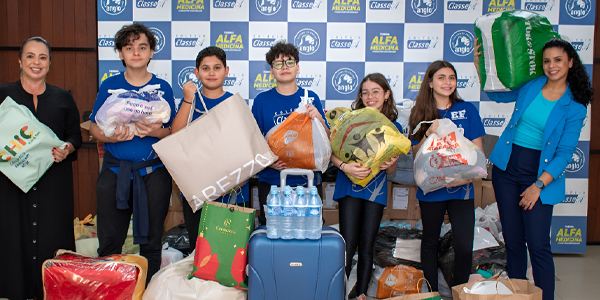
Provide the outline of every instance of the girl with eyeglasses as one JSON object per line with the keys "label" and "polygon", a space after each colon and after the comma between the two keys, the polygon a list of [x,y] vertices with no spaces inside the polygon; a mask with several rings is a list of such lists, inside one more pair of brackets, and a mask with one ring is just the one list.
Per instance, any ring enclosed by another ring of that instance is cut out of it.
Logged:
{"label": "girl with eyeglasses", "polygon": [[[371,277],[375,240],[387,201],[387,175],[395,173],[397,156],[392,158],[388,161],[383,162],[380,168],[383,172],[379,172],[364,188],[351,182],[347,175],[348,174],[359,179],[365,179],[371,172],[370,168],[364,167],[359,163],[345,163],[333,154],[330,161],[339,169],[337,177],[333,199],[339,203],[339,209],[340,231],[346,243],[346,276],[349,277],[352,267],[352,259],[358,247],[357,281],[348,298],[353,298],[357,296],[359,300],[364,300]],[[385,77],[379,73],[366,75],[360,84],[356,98],[352,105],[353,110],[369,107],[375,108],[385,115],[402,133],[402,126],[396,122],[398,113],[391,89]]]}
{"label": "girl with eyeglasses", "polygon": [[[456,257],[454,262],[453,277],[453,282],[448,282],[449,286],[461,284],[468,282],[471,269],[475,217],[474,212],[474,192],[472,180],[466,180],[426,194],[419,188],[416,195],[419,202],[423,227],[421,247],[421,262],[424,275],[431,285],[433,291],[438,291],[438,255],[439,237],[444,215],[447,211],[452,225],[453,245]],[[427,69],[409,118],[410,133],[409,137],[413,145],[413,153],[417,153],[430,134],[435,133],[439,126],[438,119],[444,118],[449,119],[464,131],[464,136],[482,149],[482,140],[485,130],[478,111],[473,104],[463,101],[459,96],[457,90],[457,74],[453,65],[446,61],[439,60],[432,63]],[[412,131],[420,122],[436,120],[429,126],[423,126],[413,135]]]}

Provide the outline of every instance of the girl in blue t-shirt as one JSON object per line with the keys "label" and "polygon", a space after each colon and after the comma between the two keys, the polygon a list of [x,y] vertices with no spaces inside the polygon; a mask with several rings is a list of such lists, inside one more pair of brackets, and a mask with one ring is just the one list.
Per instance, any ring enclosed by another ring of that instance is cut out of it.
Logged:
{"label": "girl in blue t-shirt", "polygon": [[[461,284],[468,282],[471,269],[475,217],[474,212],[474,194],[472,180],[454,184],[426,194],[419,188],[417,192],[423,226],[423,230],[421,246],[421,262],[425,278],[429,281],[433,290],[438,291],[438,249],[440,232],[445,212],[448,212],[453,232],[453,245],[456,257],[454,263],[453,277],[454,281],[450,286]],[[457,84],[457,75],[454,67],[450,62],[438,60],[432,63],[427,69],[409,119],[410,133],[410,138],[413,145],[413,153],[417,153],[419,149],[430,134],[435,133],[439,125],[437,120],[443,118],[451,119],[460,128],[464,129],[464,135],[482,150],[482,137],[486,133],[477,109],[473,105],[460,99],[456,90]],[[412,131],[420,122],[435,120],[430,126],[422,126],[416,133],[412,135]]]}
{"label": "girl in blue t-shirt", "polygon": [[[380,172],[364,188],[351,182],[346,173],[362,180],[371,173],[370,168],[362,167],[361,163],[345,163],[333,154],[330,161],[339,169],[333,199],[339,203],[339,209],[340,231],[346,242],[346,275],[349,276],[352,268],[353,255],[358,248],[357,281],[352,293],[359,295],[359,300],[364,300],[372,270],[375,239],[387,200],[387,174],[393,174],[396,169],[396,162],[398,156],[392,158],[388,161],[383,162],[379,169],[386,172]],[[379,73],[374,73],[366,76],[361,82],[356,100],[352,104],[352,109],[360,109],[366,107],[372,107],[377,109],[389,119],[402,133],[402,126],[395,121],[398,114],[390,87],[385,77]]]}

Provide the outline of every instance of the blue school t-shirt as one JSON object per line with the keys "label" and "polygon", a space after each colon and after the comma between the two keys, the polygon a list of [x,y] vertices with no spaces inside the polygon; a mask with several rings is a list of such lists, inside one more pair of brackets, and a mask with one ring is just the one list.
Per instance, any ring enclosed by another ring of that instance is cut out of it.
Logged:
{"label": "blue school t-shirt", "polygon": [[[262,134],[265,136],[271,128],[281,123],[293,112],[297,109],[305,92],[303,88],[299,87],[297,91],[291,95],[283,95],[276,91],[276,87],[258,94],[254,100],[252,108],[252,112]],[[280,182],[280,171],[268,167],[259,172],[259,176],[258,180],[269,184],[279,186]],[[315,106],[325,121],[325,116],[320,99],[317,94],[310,90],[308,91],[309,103]],[[307,178],[302,176],[287,176],[286,181],[287,185],[294,186],[303,185],[307,185]],[[315,172],[314,185],[321,184],[321,172]]]}
{"label": "blue school t-shirt", "polygon": [[[96,114],[100,108],[104,103],[112,94],[108,93],[109,90],[123,89],[133,91],[138,91],[148,85],[160,85],[160,89],[155,91],[169,104],[171,110],[170,120],[162,125],[166,128],[169,127],[176,114],[173,92],[169,83],[164,80],[157,77],[153,74],[151,80],[143,86],[134,86],[127,82],[124,76],[124,72],[116,75],[109,77],[102,82],[94,106],[90,119],[91,122],[96,123]],[[158,157],[152,146],[161,139],[148,136],[141,138],[135,135],[132,140],[114,143],[104,143],[104,149],[118,159],[133,162],[133,163],[151,160]],[[155,166],[139,169],[140,174],[144,176],[160,167],[164,166],[162,163]],[[114,172],[118,173],[118,167],[109,168]]]}
{"label": "blue school t-shirt", "polygon": [[[347,176],[345,172],[338,170],[334,193],[333,200],[337,201],[344,197],[349,196],[375,202],[386,206],[387,202],[387,174],[385,171],[381,171],[364,187],[353,183]],[[393,123],[401,133],[403,132],[400,124],[394,121]]]}
{"label": "blue school t-shirt", "polygon": [[[224,95],[216,99],[209,98],[205,96],[201,96],[204,101],[208,110],[212,109],[214,107],[230,97],[234,95],[226,91]],[[204,114],[205,110],[197,92],[195,94],[195,109],[193,114],[192,121]],[[241,189],[241,194],[237,194],[236,202],[239,203],[250,201],[249,192],[249,185],[247,180],[246,183]],[[224,203],[228,203],[231,199],[232,193],[218,198],[214,201]],[[178,108],[178,112],[183,102],[184,101],[181,101]],[[182,197],[185,201],[185,198],[182,193]]]}
{"label": "blue school t-shirt", "polygon": [[[478,111],[472,103],[457,100],[451,108],[444,110],[437,109],[442,119],[443,118],[449,119],[460,128],[464,129],[464,136],[471,141],[485,134],[485,130]],[[434,202],[456,199],[474,199],[474,194],[473,183],[469,184],[451,188],[442,188],[438,190],[424,194],[421,188],[418,188],[416,197],[419,201]],[[416,146],[421,140],[417,141],[411,138],[411,143]]]}

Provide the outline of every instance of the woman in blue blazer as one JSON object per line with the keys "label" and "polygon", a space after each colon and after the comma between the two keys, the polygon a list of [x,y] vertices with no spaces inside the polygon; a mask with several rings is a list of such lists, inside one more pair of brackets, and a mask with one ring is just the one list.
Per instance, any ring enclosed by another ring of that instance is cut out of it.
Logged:
{"label": "woman in blue blazer", "polygon": [[[507,250],[507,271],[511,278],[525,279],[527,268],[527,250],[529,250],[535,284],[543,290],[543,299],[554,299],[555,279],[555,272],[549,236],[553,210],[552,206],[565,200],[565,181],[564,170],[572,159],[587,112],[586,106],[592,101],[593,92],[588,76],[578,55],[570,43],[560,39],[551,39],[543,48],[543,69],[545,74],[529,82],[517,90],[506,92],[487,93],[488,97],[497,102],[516,102],[512,117],[498,141],[489,159],[494,165],[492,173],[493,185],[497,202]],[[474,61],[477,70],[479,56],[479,43],[474,50]]]}

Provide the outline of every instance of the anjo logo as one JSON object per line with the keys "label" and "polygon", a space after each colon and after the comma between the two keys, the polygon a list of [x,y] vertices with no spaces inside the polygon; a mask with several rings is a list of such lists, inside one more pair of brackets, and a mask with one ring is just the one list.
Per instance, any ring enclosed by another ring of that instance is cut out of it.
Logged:
{"label": "anjo logo", "polygon": [[256,7],[259,12],[264,15],[272,15],[276,13],[280,10],[281,6],[281,0],[256,0]]}
{"label": "anjo logo", "polygon": [[567,0],[565,3],[565,8],[568,15],[575,19],[581,19],[587,16],[590,12],[591,8],[591,4],[590,0]]}
{"label": "anjo logo", "polygon": [[583,151],[578,147],[576,147],[574,154],[573,152],[572,160],[567,166],[565,170],[567,172],[573,173],[579,171],[584,167],[585,163],[585,155]]}
{"label": "anjo logo", "polygon": [[159,28],[151,27],[150,29],[154,34],[157,41],[156,47],[154,53],[156,54],[160,52],[164,48],[165,44],[165,37],[161,30],[157,29]]}
{"label": "anjo logo", "polygon": [[411,7],[414,13],[420,17],[428,17],[434,14],[437,9],[437,0],[411,0]]}
{"label": "anjo logo", "polygon": [[295,35],[294,40],[294,44],[298,49],[301,54],[306,55],[311,55],[315,53],[319,49],[320,43],[320,39],[318,33],[312,29],[306,28],[301,30]]}
{"label": "anjo logo", "polygon": [[199,89],[203,86],[202,85],[201,83],[195,75],[194,72],[194,67],[190,66],[184,68],[179,72],[178,77],[178,84],[180,88],[183,88],[183,85],[187,82],[191,80],[192,81],[197,85]]}
{"label": "anjo logo", "polygon": [[127,0],[99,0],[102,8],[104,12],[110,15],[117,15],[123,12],[124,11],[127,4]]}
{"label": "anjo logo", "polygon": [[455,54],[459,56],[466,56],[473,52],[474,37],[472,33],[466,30],[459,30],[452,34],[450,39],[449,44],[451,51]]}
{"label": "anjo logo", "polygon": [[346,68],[341,68],[335,72],[332,78],[332,85],[336,91],[342,94],[349,94],[353,92],[357,88],[358,84],[358,77],[356,73],[352,69]]}

